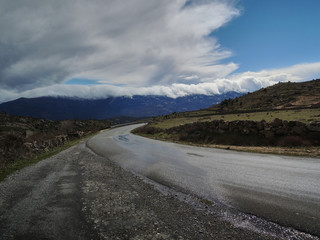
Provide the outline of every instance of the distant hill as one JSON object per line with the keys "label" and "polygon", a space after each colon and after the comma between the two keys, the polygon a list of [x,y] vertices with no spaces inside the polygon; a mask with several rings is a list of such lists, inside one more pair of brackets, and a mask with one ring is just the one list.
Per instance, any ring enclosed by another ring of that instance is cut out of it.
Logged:
{"label": "distant hill", "polygon": [[22,98],[12,101],[0,104],[0,111],[4,111],[10,114],[22,116],[29,116],[54,120],[75,119],[107,119],[121,116],[134,117],[148,117],[169,114],[175,112],[189,111],[196,110],[203,108],[207,108],[213,105],[217,104],[226,99],[238,97],[242,95],[241,93],[231,92],[230,92],[219,95],[213,95],[209,96],[205,95],[192,95],[176,98],[176,99],[163,96],[144,96],[122,97],[112,97],[104,99],[84,99],[74,98],[52,97],[26,98]]}
{"label": "distant hill", "polygon": [[[135,133],[157,139],[186,143],[217,145],[258,146],[290,147],[290,150],[280,151],[284,154],[305,154],[311,156],[319,156],[319,148],[311,153],[310,149],[304,150],[293,150],[293,147],[301,147],[320,146],[320,79],[311,81],[298,83],[279,83],[269,87],[232,99],[227,99],[218,104],[206,109],[196,111],[182,112],[154,118],[152,122],[142,127],[135,130]],[[278,148],[269,152],[279,153]]]}
{"label": "distant hill", "polygon": [[216,110],[220,112],[255,111],[268,110],[301,108],[320,107],[320,79],[310,81],[298,83],[286,82],[288,83],[279,83],[269,87],[261,89],[252,93],[249,93],[240,97],[233,99],[228,99],[223,101],[219,104],[211,107],[210,110]]}

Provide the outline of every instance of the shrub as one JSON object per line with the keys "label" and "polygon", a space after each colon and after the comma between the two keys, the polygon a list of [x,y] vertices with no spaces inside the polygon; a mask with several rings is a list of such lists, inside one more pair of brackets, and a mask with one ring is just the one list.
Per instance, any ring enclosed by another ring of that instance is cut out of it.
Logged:
{"label": "shrub", "polygon": [[311,141],[300,136],[285,136],[280,139],[277,144],[278,146],[287,147],[307,146],[311,146],[313,145]]}
{"label": "shrub", "polygon": [[134,133],[147,134],[152,134],[150,135],[162,132],[162,130],[160,128],[152,127],[148,125],[145,125],[145,126],[138,128],[133,131]]}
{"label": "shrub", "polygon": [[14,134],[9,134],[7,135],[6,135],[1,145],[3,145],[3,149],[6,151],[8,151],[14,149],[18,149],[23,147],[23,138],[21,136]]}

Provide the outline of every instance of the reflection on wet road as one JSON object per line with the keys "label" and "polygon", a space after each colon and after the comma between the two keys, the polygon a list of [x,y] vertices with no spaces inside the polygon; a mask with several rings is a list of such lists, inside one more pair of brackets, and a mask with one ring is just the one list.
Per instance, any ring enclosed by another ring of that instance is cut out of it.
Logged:
{"label": "reflection on wet road", "polygon": [[320,236],[320,159],[258,154],[188,146],[152,140],[134,135],[129,132],[138,125],[134,125],[114,129],[100,134],[88,141],[88,146],[97,153],[106,157],[126,168],[144,175],[160,183],[194,193],[204,198],[223,203],[244,212],[253,214],[278,223],[282,225],[291,227]]}

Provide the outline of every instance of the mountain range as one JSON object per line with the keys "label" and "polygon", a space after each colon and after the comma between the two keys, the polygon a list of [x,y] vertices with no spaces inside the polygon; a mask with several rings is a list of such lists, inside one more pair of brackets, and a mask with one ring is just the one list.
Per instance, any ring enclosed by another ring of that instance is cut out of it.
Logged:
{"label": "mountain range", "polygon": [[103,99],[85,99],[77,98],[55,97],[21,98],[0,104],[0,110],[14,115],[23,116],[28,116],[53,120],[76,119],[108,119],[122,116],[139,118],[163,115],[175,112],[182,112],[196,110],[209,107],[219,103],[226,99],[232,99],[244,95],[236,92],[228,92],[217,95],[190,95],[182,97],[174,98],[163,96],[136,96],[128,97],[124,96],[118,97],[111,97]]}

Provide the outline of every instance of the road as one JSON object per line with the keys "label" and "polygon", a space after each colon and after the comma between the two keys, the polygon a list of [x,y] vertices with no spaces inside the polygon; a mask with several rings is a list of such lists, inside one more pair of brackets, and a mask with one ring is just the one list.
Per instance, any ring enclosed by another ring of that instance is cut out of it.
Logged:
{"label": "road", "polygon": [[[94,153],[83,142],[45,160],[16,172],[0,183],[0,239],[6,240],[69,239],[85,240],[90,239],[100,240],[111,239],[130,239],[134,240],[165,239],[169,240],[180,239],[201,239],[205,240],[224,239],[272,240],[277,239],[308,239],[312,240],[317,238],[297,232],[277,231],[280,235],[245,226],[236,227],[230,222],[216,215],[212,210],[215,206],[208,206],[196,198],[159,185],[150,180],[127,171],[111,161]],[[107,136],[103,134],[99,136]]]}
{"label": "road", "polygon": [[92,138],[87,144],[93,151],[110,159],[125,168],[143,175],[164,185],[195,194],[203,198],[229,206],[243,212],[252,214],[277,223],[283,226],[292,227],[301,231],[320,236],[320,159],[259,154],[189,146],[153,140],[130,134],[130,131],[139,125],[134,125],[114,129],[100,134]]}

